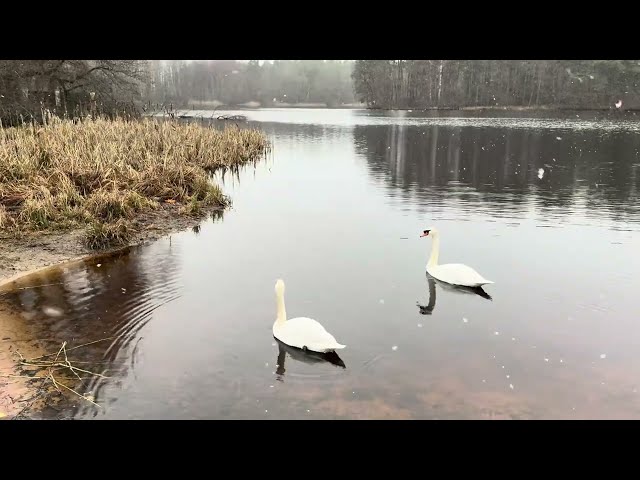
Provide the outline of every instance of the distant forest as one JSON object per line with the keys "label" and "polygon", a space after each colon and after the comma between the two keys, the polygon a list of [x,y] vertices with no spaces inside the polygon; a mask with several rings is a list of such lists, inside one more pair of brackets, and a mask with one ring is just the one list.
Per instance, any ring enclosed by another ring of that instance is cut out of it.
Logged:
{"label": "distant forest", "polygon": [[62,115],[80,116],[98,112],[139,112],[151,108],[213,108],[221,106],[280,106],[347,107],[365,105],[369,108],[389,109],[468,108],[576,108],[581,109],[640,108],[640,60],[367,60],[345,61],[324,60],[248,61],[224,60],[193,61],[123,60],[0,60],[0,119],[5,125],[31,118],[40,118],[46,109]]}
{"label": "distant forest", "polygon": [[640,107],[640,61],[636,60],[438,60],[363,60],[355,62],[353,74],[354,88],[357,98],[371,108],[393,109],[402,108],[520,107],[581,108],[590,109],[613,108],[617,102],[622,101],[622,107]]}
{"label": "distant forest", "polygon": [[279,104],[313,104],[332,107],[353,103],[355,99],[352,80],[353,62],[328,60],[322,61],[313,60],[264,62],[261,66],[258,60],[245,61],[218,61],[176,62],[161,63],[157,61],[151,61],[149,65],[149,88],[147,98],[153,102],[171,102],[179,106],[191,105],[196,106],[213,102],[226,105],[239,105],[256,102],[263,106]]}

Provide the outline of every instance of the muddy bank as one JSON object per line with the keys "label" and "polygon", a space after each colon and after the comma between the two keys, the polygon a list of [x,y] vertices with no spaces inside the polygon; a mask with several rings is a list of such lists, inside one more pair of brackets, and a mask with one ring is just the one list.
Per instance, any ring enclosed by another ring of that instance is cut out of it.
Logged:
{"label": "muddy bank", "polygon": [[39,387],[43,387],[42,381],[26,378],[31,374],[20,367],[21,355],[26,358],[32,358],[42,355],[46,347],[42,341],[34,337],[32,329],[28,322],[21,321],[19,313],[12,310],[0,302],[0,420],[6,420],[24,416],[33,410],[42,410],[47,396],[45,391],[39,391]]}
{"label": "muddy bank", "polygon": [[[88,256],[99,255],[119,250],[123,247],[101,250],[91,250],[84,243],[84,230],[80,229],[72,231],[64,232],[36,233],[26,234],[21,237],[16,237],[0,232],[0,291],[5,290],[12,281],[27,273],[35,270]],[[165,235],[195,227],[208,217],[218,217],[222,215],[222,208],[214,207],[204,210],[202,215],[196,216],[186,216],[178,210],[182,207],[178,204],[163,204],[161,208],[141,215],[132,222],[136,232],[127,246],[139,245],[153,241]]]}
{"label": "muddy bank", "polygon": [[96,251],[84,246],[84,230],[61,233],[31,234],[18,238],[4,234],[0,238],[0,419],[25,418],[36,418],[41,415],[47,418],[56,417],[55,412],[42,413],[53,408],[61,396],[52,386],[51,382],[27,378],[34,374],[34,370],[20,365],[21,356],[28,359],[51,353],[61,347],[47,338],[39,338],[35,326],[3,301],[2,297],[12,290],[28,287],[33,274],[39,277],[62,264],[69,265],[91,258],[109,257],[133,246],[146,244],[169,234],[196,227],[207,218],[218,218],[223,214],[220,208],[207,209],[199,216],[186,216],[179,211],[182,206],[175,204],[165,204],[160,209],[146,213],[134,220],[136,232],[129,246]]}
{"label": "muddy bank", "polygon": [[[0,302],[0,420],[21,419],[45,419],[64,418],[62,403],[73,406],[79,402],[87,402],[91,399],[80,398],[87,393],[76,380],[71,369],[61,367],[67,358],[66,350],[56,355],[61,349],[61,345],[50,338],[45,337],[46,333],[38,329],[38,322],[33,320],[31,312],[18,311]],[[71,364],[76,368],[77,364]]]}

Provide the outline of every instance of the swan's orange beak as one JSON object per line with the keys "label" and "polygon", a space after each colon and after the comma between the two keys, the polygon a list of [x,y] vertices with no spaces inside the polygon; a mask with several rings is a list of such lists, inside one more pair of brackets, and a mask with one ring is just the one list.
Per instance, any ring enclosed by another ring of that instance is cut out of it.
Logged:
{"label": "swan's orange beak", "polygon": [[429,230],[425,230],[420,236],[420,238],[425,237],[429,235]]}

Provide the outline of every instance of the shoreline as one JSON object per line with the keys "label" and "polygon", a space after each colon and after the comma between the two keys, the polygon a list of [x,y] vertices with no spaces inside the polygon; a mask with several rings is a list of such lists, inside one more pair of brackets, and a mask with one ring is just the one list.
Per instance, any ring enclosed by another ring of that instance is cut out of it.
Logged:
{"label": "shoreline", "polygon": [[581,112],[604,113],[609,112],[613,114],[617,114],[634,113],[640,110],[640,108],[633,107],[621,109],[617,109],[613,107],[582,107],[560,106],[469,106],[465,107],[411,107],[388,108],[364,107],[363,109],[370,111],[398,111],[421,112],[474,112],[485,111],[508,112],[538,112],[553,113],[576,112]]}
{"label": "shoreline", "polygon": [[178,211],[183,206],[177,203],[172,205],[165,204],[158,210],[143,213],[134,219],[136,232],[127,244],[99,250],[92,250],[83,243],[83,228],[68,231],[28,233],[20,237],[5,236],[0,238],[0,296],[5,291],[10,290],[9,286],[26,276],[50,268],[56,268],[62,265],[110,255],[131,248],[148,244],[165,236],[183,231],[201,224],[207,217],[224,212],[225,208],[216,206],[203,209],[202,214],[197,216],[186,216]]}
{"label": "shoreline", "polygon": [[42,366],[23,362],[24,358],[40,358],[51,345],[48,332],[40,330],[39,322],[30,322],[21,307],[23,289],[46,284],[43,279],[47,274],[120,255],[169,235],[198,227],[209,218],[215,223],[233,203],[211,177],[217,172],[238,169],[265,158],[271,146],[263,132],[255,129],[248,130],[226,129],[219,131],[192,125],[149,121],[110,120],[102,117],[79,123],[51,116],[41,127],[25,124],[4,130],[0,141],[2,161],[0,189],[0,362],[0,418],[23,418],[26,404],[31,410],[33,402],[26,397],[47,399],[46,376],[33,384],[34,369]]}
{"label": "shoreline", "polygon": [[[370,112],[399,112],[431,114],[476,114],[481,113],[512,114],[555,115],[563,115],[569,116],[576,113],[591,114],[614,118],[636,117],[640,109],[634,107],[619,109],[612,107],[555,107],[541,106],[534,107],[524,106],[479,106],[457,107],[416,107],[382,108],[362,106],[348,106],[334,107],[301,105],[295,106],[287,106],[278,105],[257,107],[239,106],[225,106],[217,109],[188,107],[175,109],[171,112],[176,119],[193,120],[209,120],[219,122],[242,123],[248,120],[247,118],[238,119],[234,118],[216,118],[224,112],[245,112],[265,110],[300,110],[304,109],[313,110],[358,110]],[[171,114],[161,111],[146,112],[143,117],[154,118],[170,118]]]}
{"label": "shoreline", "polygon": [[231,206],[231,201],[211,178],[216,172],[236,169],[264,158],[271,146],[264,133],[256,129],[242,130],[230,128],[219,131],[199,126],[151,121],[108,120],[102,117],[79,123],[51,116],[38,130],[27,124],[4,131],[0,143],[3,164],[0,173],[0,286],[5,286],[28,272],[82,257],[103,254],[116,249],[138,245],[175,231],[188,228],[214,212],[220,212]]}
{"label": "shoreline", "polygon": [[[349,104],[329,106],[321,104],[306,103],[294,104],[277,103],[266,105],[249,105],[245,104],[235,105],[220,105],[215,107],[191,105],[176,107],[171,110],[175,113],[180,112],[200,111],[207,112],[217,112],[251,110],[292,109],[344,110],[399,111],[412,111],[416,112],[437,111],[479,111],[484,110],[521,112],[519,111],[546,112],[604,112],[608,111],[617,112],[633,112],[640,111],[640,106],[634,106],[618,109],[612,106],[589,107],[550,105],[527,106],[509,105],[478,105],[457,107],[449,106],[424,106],[385,108],[362,104]],[[158,109],[147,113],[143,116],[161,116],[167,114]]]}
{"label": "shoreline", "polygon": [[[179,213],[180,205],[166,205],[159,211],[148,212],[135,219],[139,229],[127,245],[98,250],[90,250],[82,241],[83,229],[64,232],[31,234],[20,238],[0,238],[0,346],[0,421],[24,418],[29,419],[37,418],[40,413],[52,399],[50,395],[57,392],[50,386],[43,389],[39,380],[35,382],[23,376],[25,367],[20,366],[18,351],[26,358],[34,358],[45,354],[50,348],[58,348],[47,338],[38,338],[35,327],[24,321],[12,305],[2,301],[3,296],[24,287],[28,288],[32,278],[37,285],[39,278],[50,270],[76,266],[92,260],[107,259],[151,243],[169,235],[193,228],[223,213],[226,208],[210,207],[197,216],[184,216]],[[19,256],[13,259],[7,253]]]}

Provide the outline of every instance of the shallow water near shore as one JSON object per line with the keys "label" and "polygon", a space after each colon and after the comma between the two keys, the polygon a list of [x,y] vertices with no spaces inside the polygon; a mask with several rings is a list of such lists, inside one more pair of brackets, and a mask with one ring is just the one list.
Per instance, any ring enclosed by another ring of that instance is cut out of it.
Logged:
{"label": "shallow water near shore", "polygon": [[[458,117],[341,110],[270,109],[240,112],[269,135],[274,145],[269,159],[220,180],[234,207],[202,222],[200,226],[121,253],[30,275],[0,296],[8,344],[19,334],[40,339],[38,350],[55,353],[66,340],[72,362],[111,378],[87,377],[76,390],[92,397],[100,408],[75,396],[32,417],[132,419],[427,419],[640,418],[640,362],[636,272],[640,270],[640,209],[637,180],[640,169],[638,123],[628,119]],[[347,347],[331,357],[311,356],[279,344],[270,333],[275,316],[274,283],[283,277],[288,316],[313,316]],[[424,272],[432,242],[418,235],[431,226],[441,231],[441,263],[466,263],[494,282],[481,296],[432,281]]]}

